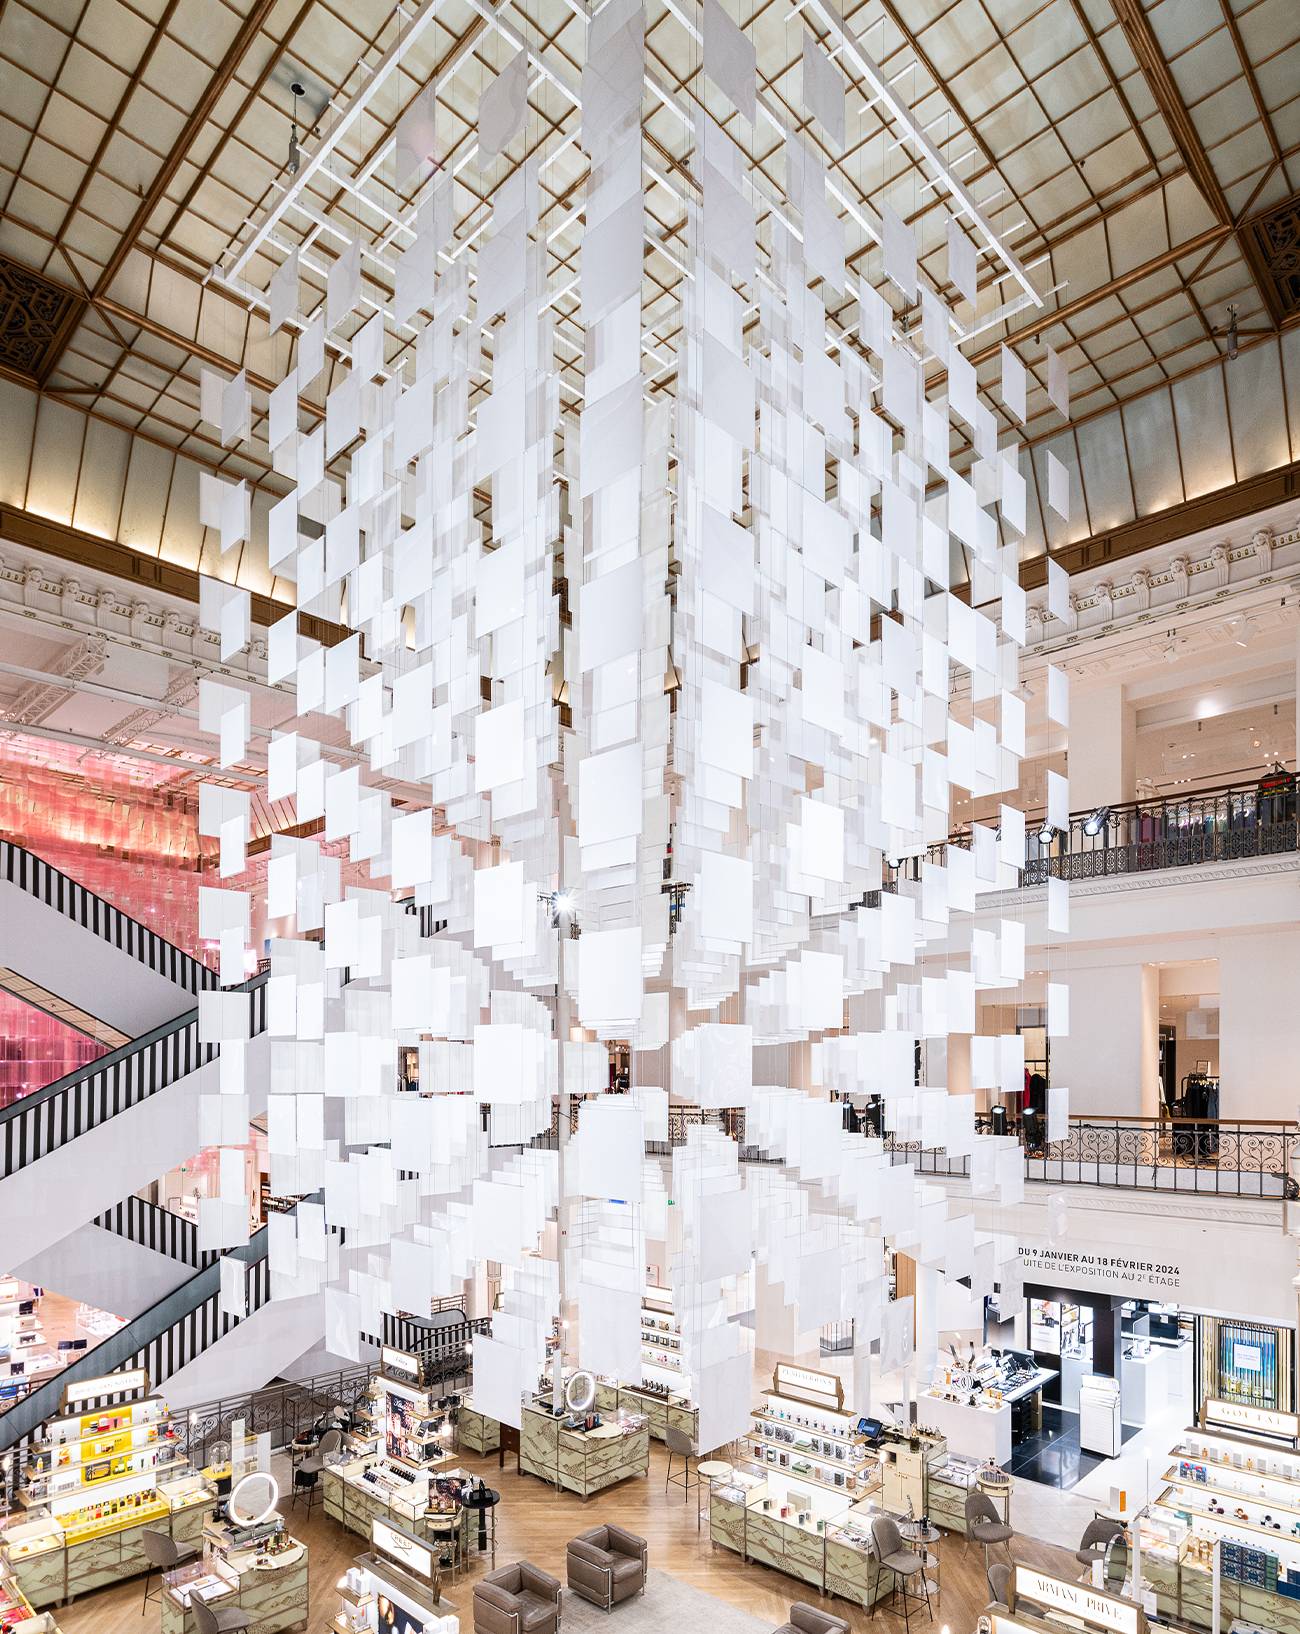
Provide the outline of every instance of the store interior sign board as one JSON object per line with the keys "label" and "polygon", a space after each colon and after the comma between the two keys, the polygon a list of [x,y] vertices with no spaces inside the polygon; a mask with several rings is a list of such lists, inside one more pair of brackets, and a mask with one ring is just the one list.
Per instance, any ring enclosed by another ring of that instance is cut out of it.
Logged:
{"label": "store interior sign board", "polygon": [[114,1397],[137,1393],[147,1394],[149,1386],[147,1372],[143,1368],[127,1370],[109,1375],[76,1381],[66,1384],[63,1391],[63,1411],[72,1411],[84,1404],[105,1396]]}
{"label": "store interior sign board", "polygon": [[1202,1426],[1228,1428],[1287,1441],[1293,1444],[1300,1443],[1300,1414],[1258,1407],[1247,1403],[1208,1398],[1202,1408]]}
{"label": "store interior sign board", "polygon": [[1013,1611],[1022,1609],[1022,1600],[1090,1628],[1109,1630],[1111,1634],[1145,1634],[1145,1617],[1141,1607],[1132,1602],[1100,1592],[1087,1583],[1071,1582],[1023,1565],[1015,1567]]}
{"label": "store interior sign board", "polygon": [[1095,1252],[1086,1247],[1061,1248],[1022,1242],[1019,1251],[1024,1280],[1112,1293],[1123,1298],[1148,1298],[1166,1301],[1178,1294],[1183,1284],[1182,1266],[1178,1256],[1164,1251],[1158,1254],[1134,1253],[1100,1243]]}

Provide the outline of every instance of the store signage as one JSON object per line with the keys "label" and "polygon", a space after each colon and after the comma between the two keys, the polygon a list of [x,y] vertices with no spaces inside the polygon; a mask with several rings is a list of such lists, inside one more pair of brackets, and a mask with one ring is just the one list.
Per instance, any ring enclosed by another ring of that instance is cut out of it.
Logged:
{"label": "store signage", "polygon": [[1096,1252],[1022,1243],[1019,1248],[1021,1272],[1025,1280],[1046,1282],[1063,1287],[1115,1292],[1118,1296],[1164,1298],[1182,1287],[1182,1268],[1177,1256],[1165,1253],[1160,1258],[1137,1257],[1123,1251]]}
{"label": "store signage", "polygon": [[786,1363],[778,1363],[773,1374],[773,1389],[775,1393],[791,1400],[802,1400],[812,1405],[840,1410],[843,1403],[843,1383],[839,1376]]}
{"label": "store signage", "polygon": [[381,1349],[381,1371],[386,1377],[393,1378],[412,1385],[419,1386],[423,1376],[420,1357],[384,1345]]}
{"label": "store signage", "polygon": [[1241,1430],[1293,1442],[1300,1441],[1300,1414],[1268,1409],[1248,1404],[1207,1397],[1202,1409],[1202,1422],[1205,1427],[1216,1426]]}
{"label": "store signage", "polygon": [[412,1574],[431,1581],[434,1574],[434,1559],[432,1550],[413,1536],[401,1531],[381,1519],[373,1518],[372,1523],[372,1547],[399,1563]]}
{"label": "store signage", "polygon": [[67,1383],[63,1391],[63,1411],[71,1411],[87,1402],[106,1396],[116,1396],[148,1393],[148,1376],[145,1369],[140,1368]]}
{"label": "store signage", "polygon": [[1142,1634],[1144,1619],[1141,1608],[1135,1603],[1099,1592],[1088,1584],[1063,1580],[1027,1566],[1017,1565],[1015,1569],[1015,1610],[1023,1598],[1036,1604],[1117,1634]]}

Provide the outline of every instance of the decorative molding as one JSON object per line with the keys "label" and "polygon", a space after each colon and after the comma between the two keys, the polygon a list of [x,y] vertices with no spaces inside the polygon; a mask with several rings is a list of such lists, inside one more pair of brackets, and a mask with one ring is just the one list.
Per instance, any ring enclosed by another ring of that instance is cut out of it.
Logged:
{"label": "decorative molding", "polygon": [[[173,597],[180,605],[176,611],[192,620],[199,601],[199,575],[196,571],[142,554],[113,541],[87,534],[65,523],[38,516],[8,504],[0,503],[0,543],[20,546],[108,578],[114,583],[101,586],[101,593],[125,602],[129,599],[122,582],[138,586],[147,595]],[[352,632],[318,615],[299,612],[299,633],[330,647],[346,639]],[[251,594],[251,622],[266,629],[295,609],[258,593]],[[44,564],[33,564],[36,572],[48,571]]]}
{"label": "decorative molding", "polygon": [[1274,322],[1280,327],[1300,321],[1300,197],[1298,193],[1252,218],[1240,228],[1239,238]]}
{"label": "decorative molding", "polygon": [[[1148,1191],[1066,1182],[1037,1181],[1026,1178],[1024,1205],[1045,1209],[1052,1196],[1059,1196],[1063,1185],[1068,1187],[1070,1213],[1166,1216],[1173,1214],[1192,1220],[1204,1219],[1262,1228],[1277,1232],[1281,1198],[1255,1201],[1238,1197],[1225,1198],[1206,1193],[1181,1192],[1175,1189]],[[950,1193],[977,1203],[989,1201],[972,1196],[970,1177],[927,1173],[923,1178],[938,1182]]]}
{"label": "decorative molding", "polygon": [[0,254],[0,372],[28,386],[39,387],[47,377],[85,308],[84,300],[41,275]]}
{"label": "decorative molding", "polygon": [[[1256,858],[1244,858],[1232,862],[1191,864],[1184,866],[1069,880],[1069,893],[1072,901],[1084,898],[1121,894],[1137,890],[1180,888],[1191,883],[1205,883],[1273,875],[1300,874],[1300,853],[1291,852]],[[979,909],[1035,906],[1046,903],[1046,886],[1032,886],[1009,891],[992,891],[980,894]]]}

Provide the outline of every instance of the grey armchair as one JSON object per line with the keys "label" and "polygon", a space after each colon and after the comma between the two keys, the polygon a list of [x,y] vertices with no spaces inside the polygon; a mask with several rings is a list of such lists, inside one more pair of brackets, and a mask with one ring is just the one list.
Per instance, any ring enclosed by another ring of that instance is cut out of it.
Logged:
{"label": "grey armchair", "polygon": [[519,1561],[491,1572],[476,1583],[473,1595],[473,1627],[476,1634],[558,1634],[561,1586],[559,1581],[527,1561]]}
{"label": "grey armchair", "polygon": [[615,1605],[645,1591],[648,1547],[646,1540],[616,1525],[603,1525],[583,1533],[568,1542],[566,1559],[568,1586],[571,1591],[607,1611]]}
{"label": "grey armchair", "polygon": [[774,1632],[774,1634],[851,1634],[850,1624],[844,1619],[802,1602],[791,1603],[789,1620]]}

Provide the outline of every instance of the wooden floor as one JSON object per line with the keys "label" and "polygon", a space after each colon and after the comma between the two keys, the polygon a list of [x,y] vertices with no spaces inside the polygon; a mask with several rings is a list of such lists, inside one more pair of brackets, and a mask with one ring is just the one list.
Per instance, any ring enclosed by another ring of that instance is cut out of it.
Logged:
{"label": "wooden floor", "polygon": [[[498,1512],[498,1565],[525,1556],[563,1580],[565,1543],[571,1536],[606,1519],[622,1523],[648,1539],[650,1564],[749,1611],[775,1627],[785,1621],[791,1600],[807,1600],[848,1619],[855,1631],[869,1628],[868,1614],[840,1600],[826,1600],[775,1570],[743,1562],[731,1551],[710,1548],[706,1521],[697,1533],[694,1492],[686,1504],[678,1487],[665,1494],[666,1454],[654,1443],[649,1478],[628,1482],[586,1502],[514,1472],[513,1459],[499,1472],[496,1458],[465,1457],[461,1462],[503,1492]],[[334,1584],[363,1548],[360,1538],[326,1517],[318,1504],[309,1522],[290,1510],[282,1503],[294,1532],[310,1545],[312,1591],[308,1630],[321,1634],[338,1606]],[[972,1546],[963,1560],[964,1539],[948,1536],[941,1547],[942,1594],[934,1609],[935,1633],[970,1634],[988,1598],[980,1549]],[[155,1634],[161,1623],[156,1602],[141,1616],[142,1580],[90,1595],[55,1613],[65,1634]],[[1080,1573],[1071,1553],[1052,1545],[1021,1538],[1012,1546],[1016,1558],[1073,1579]],[[444,1591],[458,1609],[464,1634],[472,1631],[471,1582],[485,1569],[475,1555],[473,1569]],[[902,1634],[902,1619],[880,1611],[870,1625],[889,1634]],[[617,1634],[617,1609],[611,1616],[611,1634]]]}

